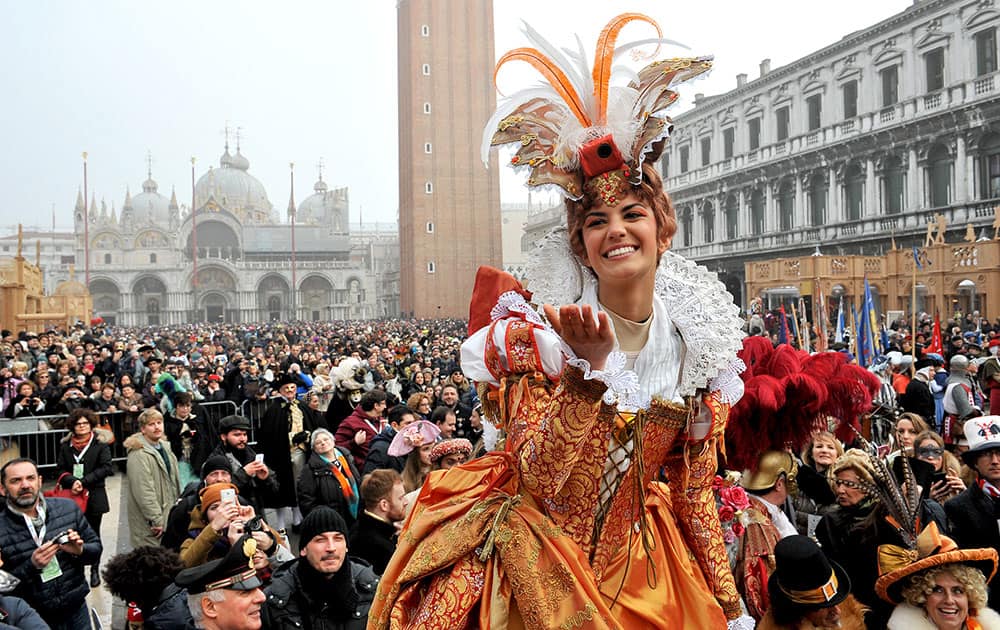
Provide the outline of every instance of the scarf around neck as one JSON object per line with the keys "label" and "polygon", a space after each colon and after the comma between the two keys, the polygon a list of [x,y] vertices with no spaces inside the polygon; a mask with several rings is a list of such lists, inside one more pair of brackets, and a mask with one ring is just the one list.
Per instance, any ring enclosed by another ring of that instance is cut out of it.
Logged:
{"label": "scarf around neck", "polygon": [[344,496],[347,501],[350,512],[353,518],[357,519],[359,500],[359,496],[356,483],[350,471],[349,464],[339,449],[334,448],[334,458],[331,459],[323,455],[319,455],[322,460],[329,465],[334,477],[337,481]]}

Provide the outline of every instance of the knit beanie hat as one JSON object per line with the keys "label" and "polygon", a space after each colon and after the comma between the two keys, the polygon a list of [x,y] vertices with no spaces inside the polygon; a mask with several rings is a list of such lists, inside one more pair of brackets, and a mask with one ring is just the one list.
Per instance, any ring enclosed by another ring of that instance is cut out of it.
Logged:
{"label": "knit beanie hat", "polygon": [[231,473],[232,471],[228,458],[223,455],[213,455],[206,459],[201,470],[201,475],[202,479],[206,478],[211,472],[222,470]]}
{"label": "knit beanie hat", "polygon": [[207,510],[210,505],[221,500],[221,494],[224,489],[233,489],[237,495],[238,491],[236,486],[230,483],[216,483],[208,486],[202,490],[200,495],[201,503],[201,511],[203,515],[206,515]]}
{"label": "knit beanie hat", "polygon": [[326,506],[319,506],[310,511],[302,523],[300,533],[300,548],[304,548],[315,536],[328,532],[337,532],[348,535],[348,528],[345,519],[335,510]]}

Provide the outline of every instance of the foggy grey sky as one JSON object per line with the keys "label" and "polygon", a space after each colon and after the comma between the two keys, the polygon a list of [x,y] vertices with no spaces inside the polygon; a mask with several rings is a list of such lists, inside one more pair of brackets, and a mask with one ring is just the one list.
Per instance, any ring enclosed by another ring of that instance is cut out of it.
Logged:
{"label": "foggy grey sky", "polygon": [[[77,190],[82,183],[81,151],[89,151],[90,190],[120,210],[127,185],[135,195],[146,176],[146,153],[152,152],[154,177],[166,197],[174,185],[181,203],[190,203],[190,157],[195,156],[198,177],[223,153],[223,126],[242,127],[242,150],[283,221],[289,193],[288,162],[296,162],[296,202],[311,194],[320,157],[325,162],[324,179],[332,186],[350,186],[352,222],[395,221],[397,210],[396,0],[342,1],[189,1],[151,2],[43,0],[28,2],[4,0],[0,34],[0,55],[4,60],[0,158],[0,234],[18,223],[50,227],[54,203],[57,227],[70,229]],[[704,0],[694,3],[641,0],[635,2],[495,0],[496,47],[501,52],[526,43],[518,28],[523,18],[555,44],[570,45],[576,31],[589,49],[603,23],[621,11],[641,11],[658,20],[666,36],[684,43],[696,54],[715,54],[717,66],[710,77],[684,90],[685,102],[697,91],[712,95],[735,87],[735,75],[744,71],[754,80],[760,60],[768,56],[776,68],[905,9],[913,0],[843,0],[836,5],[804,0]],[[526,191],[518,178],[503,174],[503,201],[525,201]],[[515,87],[521,76],[514,70],[501,74],[501,87]],[[644,26],[629,26],[622,39],[648,36]]]}

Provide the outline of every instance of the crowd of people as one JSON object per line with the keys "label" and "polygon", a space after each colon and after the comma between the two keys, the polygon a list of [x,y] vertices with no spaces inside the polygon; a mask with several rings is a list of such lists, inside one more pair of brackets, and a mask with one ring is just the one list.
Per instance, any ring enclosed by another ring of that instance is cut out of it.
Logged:
{"label": "crowd of people", "polygon": [[[592,74],[573,49],[561,49],[526,27],[531,44],[500,59],[529,61],[552,86],[510,93],[484,136],[484,156],[495,146],[515,145],[511,164],[531,171],[530,183],[564,191],[567,227],[541,239],[525,274],[529,290],[504,271],[479,269],[467,321],[393,321],[180,326],[137,330],[103,327],[0,335],[0,408],[9,419],[37,417],[64,436],[56,463],[56,486],[44,493],[38,467],[13,436],[3,437],[2,481],[7,509],[0,515],[0,624],[25,628],[87,629],[87,593],[102,584],[129,604],[129,623],[151,629],[572,628],[798,629],[825,628],[1000,630],[998,564],[1000,495],[1000,378],[995,330],[981,319],[961,318],[948,346],[930,351],[929,329],[895,329],[871,369],[857,365],[847,347],[812,353],[770,341],[760,316],[745,323],[718,277],[668,250],[678,225],[655,164],[671,126],[659,113],[675,100],[677,85],[711,69],[711,58],[668,59],[629,73],[629,86],[612,84],[621,62],[651,58],[635,48],[661,39],[616,44],[629,21],[660,27],[647,16],[628,12],[612,20],[600,35]],[[105,484],[115,468],[111,449],[125,448],[125,513],[132,550],[103,560],[100,527],[109,507]]]}

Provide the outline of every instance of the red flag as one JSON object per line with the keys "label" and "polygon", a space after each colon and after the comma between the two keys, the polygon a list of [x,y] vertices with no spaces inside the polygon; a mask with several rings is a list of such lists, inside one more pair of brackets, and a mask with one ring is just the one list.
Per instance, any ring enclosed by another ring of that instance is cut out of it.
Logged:
{"label": "red flag", "polygon": [[941,325],[939,315],[940,314],[936,313],[933,328],[931,343],[925,348],[925,352],[943,354],[943,345],[941,333]]}

